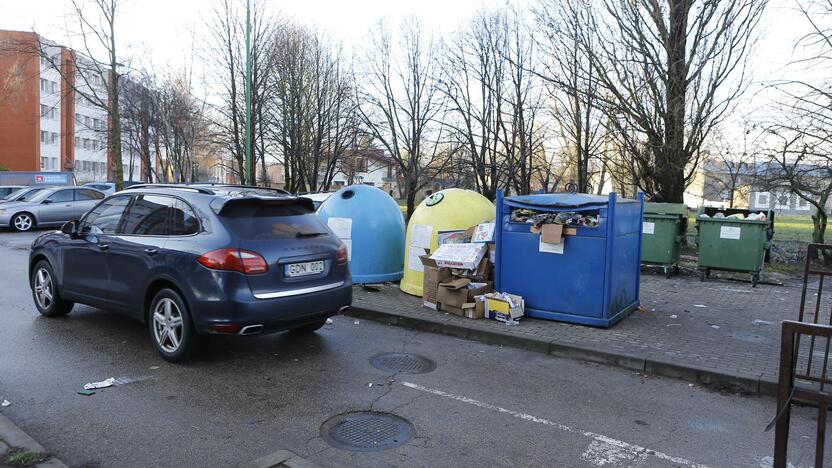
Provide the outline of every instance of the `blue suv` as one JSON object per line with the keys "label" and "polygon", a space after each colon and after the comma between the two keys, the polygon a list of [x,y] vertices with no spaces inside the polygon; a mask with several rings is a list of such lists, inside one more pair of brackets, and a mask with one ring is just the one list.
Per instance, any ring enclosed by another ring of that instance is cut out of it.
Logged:
{"label": "blue suv", "polygon": [[32,243],[28,274],[35,304],[40,313],[49,317],[67,315],[76,302],[120,312],[145,322],[158,353],[171,362],[184,360],[193,350],[200,334],[251,335],[278,331],[313,332],[324,325],[327,318],[349,307],[352,299],[352,282],[347,263],[348,251],[314,213],[312,201],[281,190],[239,186],[146,184],[135,186],[106,198],[79,220],[66,223],[60,231],[43,234]]}

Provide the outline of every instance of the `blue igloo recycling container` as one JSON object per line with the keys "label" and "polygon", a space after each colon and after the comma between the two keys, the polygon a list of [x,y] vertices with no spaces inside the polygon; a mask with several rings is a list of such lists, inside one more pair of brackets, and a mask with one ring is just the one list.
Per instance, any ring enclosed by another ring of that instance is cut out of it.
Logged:
{"label": "blue igloo recycling container", "polygon": [[385,192],[375,187],[363,185],[352,185],[343,188],[326,199],[318,209],[317,214],[346,245],[349,252],[349,265],[354,283],[363,284],[399,281],[402,277],[405,240],[405,225],[403,215],[396,201]]}
{"label": "blue igloo recycling container", "polygon": [[[495,282],[496,290],[523,296],[525,304],[525,314],[533,317],[608,328],[639,306],[639,287],[643,197],[641,193],[636,200],[617,197],[615,193],[604,196],[564,193],[504,197],[498,192],[497,207]],[[545,228],[544,224],[561,224],[564,231],[559,243],[552,243],[536,227]]]}

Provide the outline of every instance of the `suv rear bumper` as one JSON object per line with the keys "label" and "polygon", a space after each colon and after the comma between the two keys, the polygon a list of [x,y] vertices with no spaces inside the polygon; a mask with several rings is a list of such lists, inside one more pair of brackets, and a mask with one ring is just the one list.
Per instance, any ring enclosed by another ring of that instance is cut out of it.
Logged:
{"label": "suv rear bumper", "polygon": [[217,300],[192,300],[190,306],[197,333],[222,333],[215,329],[215,325],[239,325],[240,329],[254,325],[262,325],[261,333],[279,332],[319,321],[335,315],[342,309],[349,306],[352,300],[352,281],[346,280],[339,286],[323,290],[312,291],[281,297],[258,299],[252,296],[250,300],[231,299]]}

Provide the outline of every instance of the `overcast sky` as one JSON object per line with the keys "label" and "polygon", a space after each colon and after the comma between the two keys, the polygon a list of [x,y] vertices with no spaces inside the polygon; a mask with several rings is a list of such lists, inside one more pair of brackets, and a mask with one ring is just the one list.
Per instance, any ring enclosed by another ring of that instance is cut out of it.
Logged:
{"label": "overcast sky", "polygon": [[[441,34],[450,31],[480,8],[504,4],[498,0],[271,0],[269,7],[301,22],[319,27],[335,39],[343,41],[348,48],[360,49],[369,28],[380,16],[395,19],[411,13],[420,17],[424,25]],[[194,38],[202,34],[203,23],[210,13],[214,0],[123,0],[123,9],[118,30],[122,47],[130,55],[139,55],[157,68],[181,69],[194,54]],[[752,64],[755,78],[760,81],[784,78],[792,59],[792,45],[797,37],[806,32],[806,24],[793,9],[794,0],[772,0],[762,23],[761,40]],[[68,37],[66,33],[70,2],[66,0],[0,0],[0,29],[35,30],[47,38],[72,46],[81,47],[76,38]],[[521,6],[534,0],[516,0]]]}

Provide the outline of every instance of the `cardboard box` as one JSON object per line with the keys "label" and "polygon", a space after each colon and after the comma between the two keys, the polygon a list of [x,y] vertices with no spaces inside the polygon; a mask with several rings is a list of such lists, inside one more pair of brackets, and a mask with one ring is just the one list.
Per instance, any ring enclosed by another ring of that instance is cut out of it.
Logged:
{"label": "cardboard box", "polygon": [[563,230],[563,225],[557,224],[544,224],[542,227],[541,238],[542,243],[554,244],[559,244],[562,242]]}
{"label": "cardboard box", "polygon": [[451,269],[453,275],[457,277],[468,278],[473,282],[486,282],[491,280],[493,266],[489,258],[484,256],[477,267],[471,270],[459,269]]}
{"label": "cardboard box", "polygon": [[476,226],[472,234],[471,238],[471,242],[476,243],[489,243],[494,241],[494,235],[495,223],[491,222],[492,223],[482,223]]}
{"label": "cardboard box", "polygon": [[493,283],[472,283],[468,278],[456,278],[450,281],[440,283],[437,295],[437,301],[440,310],[456,314],[462,316],[464,304],[473,302],[474,297],[491,291],[493,288]]}
{"label": "cardboard box", "polygon": [[485,307],[484,305],[485,318],[505,322],[510,319],[517,320],[521,318],[524,314],[524,302],[523,297],[506,293],[490,293],[485,295]]}
{"label": "cardboard box", "polygon": [[435,261],[438,267],[454,268],[472,270],[478,267],[487,250],[487,244],[464,243],[460,244],[446,244],[442,245],[432,254],[430,258]]}
{"label": "cardboard box", "polygon": [[446,281],[451,278],[451,274],[450,269],[440,267],[428,255],[420,256],[423,267],[423,301],[424,306],[437,311],[437,295],[439,284]]}
{"label": "cardboard box", "polygon": [[484,318],[484,313],[485,295],[474,296],[474,301],[463,304],[462,311],[464,317],[477,320]]}

